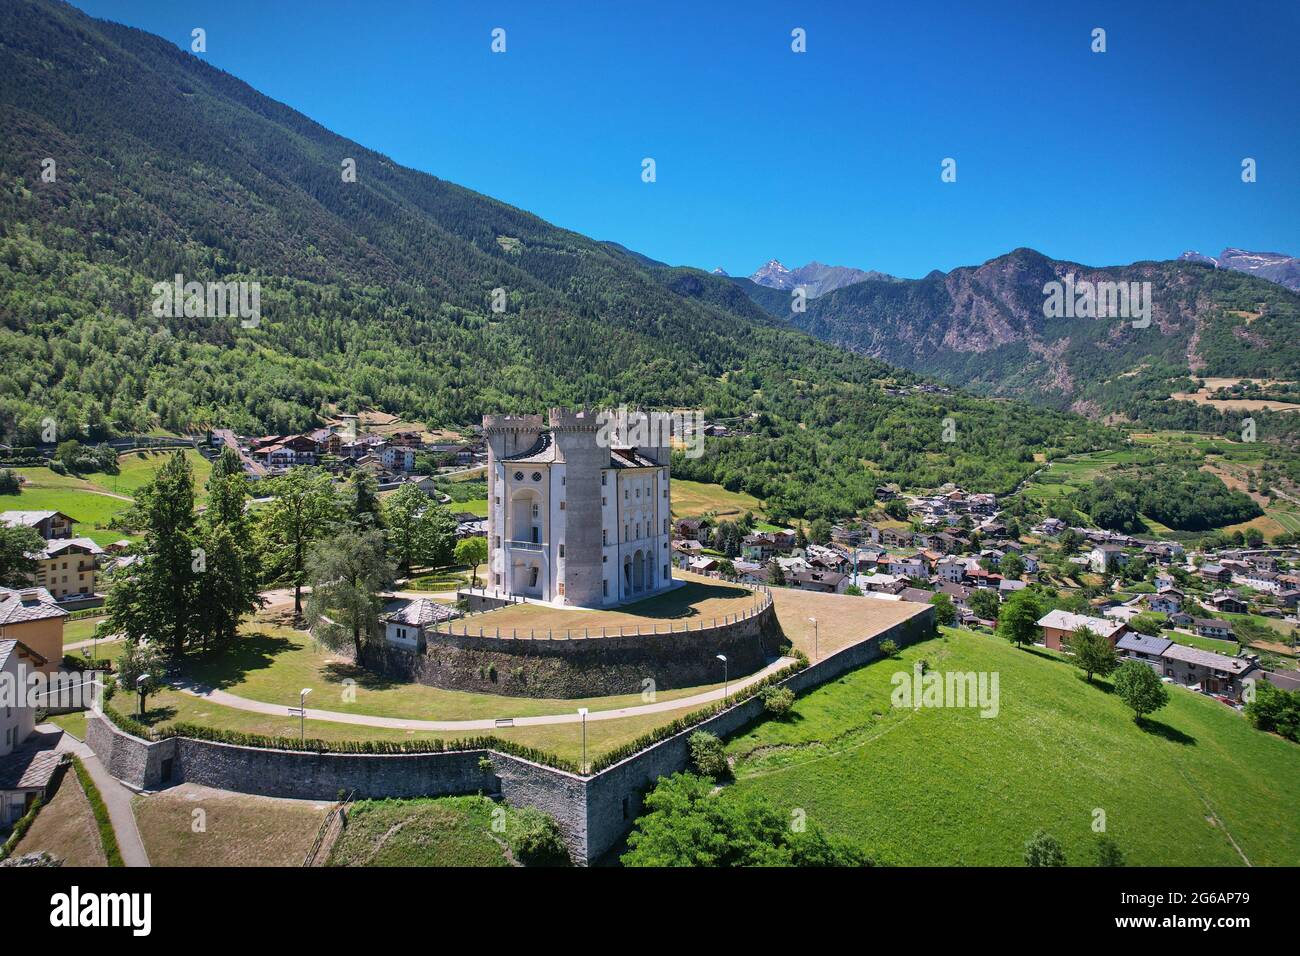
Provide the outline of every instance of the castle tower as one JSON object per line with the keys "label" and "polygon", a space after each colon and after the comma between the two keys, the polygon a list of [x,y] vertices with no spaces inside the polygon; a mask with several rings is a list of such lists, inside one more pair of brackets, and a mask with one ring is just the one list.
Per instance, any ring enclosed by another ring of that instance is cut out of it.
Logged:
{"label": "castle tower", "polygon": [[597,439],[601,426],[594,411],[588,410],[573,412],[553,408],[549,413],[549,423],[557,451],[557,460],[564,462],[565,513],[563,518],[565,555],[560,566],[566,603],[597,607],[605,601],[603,582],[603,530],[601,474],[610,465],[610,448],[601,446]]}

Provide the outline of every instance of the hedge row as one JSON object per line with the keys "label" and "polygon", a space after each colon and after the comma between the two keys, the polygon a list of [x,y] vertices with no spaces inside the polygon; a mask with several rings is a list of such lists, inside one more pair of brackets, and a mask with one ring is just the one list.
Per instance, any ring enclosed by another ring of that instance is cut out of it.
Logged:
{"label": "hedge row", "polygon": [[658,727],[623,745],[601,755],[591,762],[590,773],[595,774],[658,743],[686,730],[736,705],[751,699],[767,687],[772,686],[807,667],[810,661],[802,651],[797,651],[795,662],[757,681],[730,697],[689,713],[667,724]]}
{"label": "hedge row", "polygon": [[241,732],[182,722],[173,723],[156,731],[105,705],[104,715],[121,730],[146,740],[155,741],[180,737],[241,746],[302,752],[378,755],[466,752],[493,750],[568,772],[578,773],[577,763],[549,752],[490,735],[445,741],[438,738],[406,741],[363,740],[325,741],[320,739],[261,735]]}
{"label": "hedge row", "polygon": [[11,854],[35,820],[44,802],[39,795],[26,812],[15,824],[10,836],[0,848],[0,861],[7,859]]}
{"label": "hedge row", "polygon": [[92,808],[106,860],[109,867],[125,867],[109,813],[98,788],[80,759],[74,755],[72,761],[79,781]]}

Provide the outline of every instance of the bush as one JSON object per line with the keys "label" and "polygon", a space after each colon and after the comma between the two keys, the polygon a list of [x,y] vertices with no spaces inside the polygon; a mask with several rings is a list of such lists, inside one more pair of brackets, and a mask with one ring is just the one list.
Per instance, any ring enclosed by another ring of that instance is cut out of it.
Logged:
{"label": "bush", "polygon": [[1024,855],[1025,865],[1031,867],[1063,867],[1066,862],[1062,847],[1057,839],[1044,831],[1039,830],[1026,842]]}
{"label": "bush", "polygon": [[124,867],[125,865],[107,807],[98,788],[80,759],[75,754],[72,758],[72,763],[83,790],[91,806],[107,863],[109,867]]}
{"label": "bush", "polygon": [[1109,838],[1103,836],[1098,839],[1095,849],[1096,857],[1096,866],[1101,867],[1123,867],[1125,863],[1124,854],[1117,844]]}
{"label": "bush", "polygon": [[879,645],[881,653],[886,657],[895,657],[898,652],[898,645],[893,639],[884,639]]}
{"label": "bush", "polygon": [[536,808],[524,807],[514,813],[507,841],[513,854],[518,861],[528,866],[550,866],[565,865],[569,863],[568,853],[558,825],[552,817]]}
{"label": "bush", "polygon": [[794,693],[787,688],[770,686],[763,689],[760,693],[766,712],[778,718],[783,718],[789,714],[795,699]]}
{"label": "bush", "polygon": [[725,777],[729,770],[721,740],[713,734],[697,730],[689,739],[689,745],[692,762],[700,774],[717,780]]}

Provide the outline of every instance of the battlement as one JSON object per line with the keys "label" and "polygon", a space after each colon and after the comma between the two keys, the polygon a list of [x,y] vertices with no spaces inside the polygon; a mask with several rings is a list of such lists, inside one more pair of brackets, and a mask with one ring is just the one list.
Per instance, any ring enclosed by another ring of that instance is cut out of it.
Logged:
{"label": "battlement", "polygon": [[570,410],[559,408],[551,408],[548,413],[549,423],[551,430],[596,431],[601,427],[601,421],[598,410],[590,409]]}
{"label": "battlement", "polygon": [[499,414],[483,415],[482,423],[485,434],[494,434],[523,431],[538,432],[543,428],[543,417],[538,414],[519,415]]}

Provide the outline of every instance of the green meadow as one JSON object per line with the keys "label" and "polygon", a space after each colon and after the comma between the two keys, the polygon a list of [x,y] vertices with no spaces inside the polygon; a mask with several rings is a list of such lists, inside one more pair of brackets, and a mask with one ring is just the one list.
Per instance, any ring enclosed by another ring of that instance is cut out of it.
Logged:
{"label": "green meadow", "polygon": [[[1300,746],[1253,729],[1242,715],[1209,698],[1170,686],[1170,703],[1139,726],[1106,681],[1086,684],[1072,666],[1043,652],[1018,649],[998,638],[945,628],[943,636],[906,649],[896,659],[877,661],[799,699],[789,720],[767,720],[729,741],[726,749],[735,762],[735,790],[755,789],[793,813],[799,809],[832,833],[856,841],[883,862],[906,865],[1022,865],[1024,842],[1039,828],[1060,839],[1070,865],[1093,864],[1096,821],[1104,813],[1106,835],[1118,844],[1130,865],[1300,865]],[[923,659],[936,671],[996,672],[999,676],[998,716],[984,719],[972,708],[891,708],[891,675]]]}

